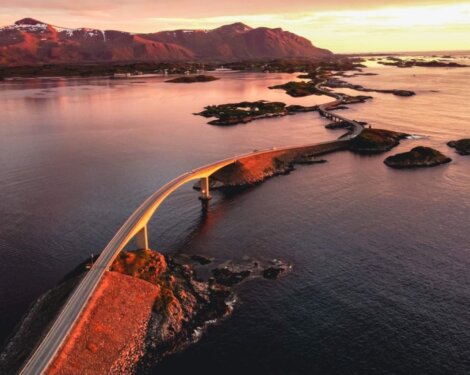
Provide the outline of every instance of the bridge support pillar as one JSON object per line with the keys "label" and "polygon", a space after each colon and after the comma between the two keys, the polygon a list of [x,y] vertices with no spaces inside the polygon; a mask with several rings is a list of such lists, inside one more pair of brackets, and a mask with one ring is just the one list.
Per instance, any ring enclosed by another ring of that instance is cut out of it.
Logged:
{"label": "bridge support pillar", "polygon": [[201,200],[203,209],[205,212],[208,208],[208,204],[211,198],[210,194],[209,177],[203,177],[205,178],[201,178],[200,184],[201,188],[201,196],[198,198]]}
{"label": "bridge support pillar", "polygon": [[148,242],[148,236],[147,229],[147,225],[145,225],[135,236],[137,248],[138,250],[142,250],[149,249]]}

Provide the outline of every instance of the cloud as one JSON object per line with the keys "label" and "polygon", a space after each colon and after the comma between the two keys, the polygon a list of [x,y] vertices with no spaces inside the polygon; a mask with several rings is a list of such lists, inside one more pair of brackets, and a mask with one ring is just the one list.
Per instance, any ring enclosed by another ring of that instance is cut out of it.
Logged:
{"label": "cloud", "polygon": [[[198,18],[222,16],[230,16],[242,14],[249,15],[265,13],[273,14],[282,13],[296,13],[301,12],[351,10],[358,9],[363,10],[380,8],[385,7],[419,5],[442,4],[442,1],[432,0],[355,0],[352,5],[351,0],[325,0],[321,1],[303,0],[286,1],[282,0],[233,1],[213,0],[129,0],[86,0],[74,1],[52,0],[0,0],[0,9],[16,10],[18,14],[27,11],[33,13],[40,12],[46,14],[47,12],[60,13],[72,16],[82,16],[92,12],[103,15],[107,14],[113,17],[117,17],[116,22],[147,16],[156,17],[173,17]],[[446,0],[446,5],[465,2],[461,0]]]}

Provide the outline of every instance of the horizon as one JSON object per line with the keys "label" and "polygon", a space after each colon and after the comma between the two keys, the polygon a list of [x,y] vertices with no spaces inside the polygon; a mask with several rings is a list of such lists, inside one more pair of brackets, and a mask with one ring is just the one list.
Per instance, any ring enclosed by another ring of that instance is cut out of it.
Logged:
{"label": "horizon", "polygon": [[[88,28],[125,31],[132,33],[140,33],[184,29],[213,29],[221,26],[240,22],[255,28],[259,27],[280,28],[309,39],[315,46],[328,49],[337,54],[368,53],[455,51],[466,51],[465,35],[470,32],[470,26],[467,21],[470,17],[470,1],[452,1],[444,5],[431,1],[423,1],[417,0],[406,3],[395,1],[380,4],[364,0],[355,5],[345,4],[344,0],[336,0],[315,5],[318,11],[304,1],[297,1],[287,9],[275,0],[267,13],[263,7],[250,5],[239,7],[231,7],[225,11],[214,5],[212,0],[206,0],[202,4],[211,4],[210,13],[206,7],[190,6],[186,0],[181,0],[164,11],[155,6],[143,0],[139,6],[123,0],[117,5],[111,5],[108,0],[104,0],[84,11],[88,1],[79,9],[70,4],[64,5],[55,0],[44,0],[32,5],[25,1],[20,1],[15,6],[4,5],[4,1],[0,0],[0,23],[5,26],[10,25],[22,18],[33,18],[52,25],[69,28]],[[195,18],[176,17],[176,15],[188,13],[190,8]],[[201,16],[201,8],[208,14]],[[143,14],[144,8],[148,10],[147,14]],[[103,13],[107,6],[109,12]]]}

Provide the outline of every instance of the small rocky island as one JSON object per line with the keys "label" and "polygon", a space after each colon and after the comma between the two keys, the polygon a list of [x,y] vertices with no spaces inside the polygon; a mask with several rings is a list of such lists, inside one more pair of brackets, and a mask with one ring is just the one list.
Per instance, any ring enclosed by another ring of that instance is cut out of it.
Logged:
{"label": "small rocky island", "polygon": [[427,147],[419,146],[412,149],[411,151],[394,155],[394,156],[387,157],[384,161],[385,164],[390,167],[400,169],[409,168],[432,167],[451,162],[453,160],[440,152],[434,149]]}
{"label": "small rocky island", "polygon": [[332,88],[346,88],[358,91],[367,92],[375,92],[396,95],[394,96],[409,97],[417,94],[413,91],[409,90],[397,89],[375,89],[367,88],[361,85],[356,84],[352,84],[340,79],[336,78],[331,78],[326,82],[325,86]]}
{"label": "small rocky island", "polygon": [[386,152],[399,145],[401,139],[406,139],[409,135],[405,133],[396,132],[388,130],[380,129],[365,128],[360,135],[353,139],[350,143],[350,150],[357,153],[366,154],[372,154]]}
{"label": "small rocky island", "polygon": [[288,106],[282,102],[272,102],[261,100],[261,101],[232,103],[217,105],[206,106],[204,111],[194,114],[209,118],[215,117],[216,119],[209,122],[207,124],[216,125],[221,125],[225,126],[246,123],[259,119],[292,115],[296,113],[303,112],[318,111],[318,106],[310,106],[292,105]]}
{"label": "small rocky island", "polygon": [[300,82],[292,81],[285,84],[278,85],[269,87],[269,89],[280,89],[285,91],[289,95],[293,97],[303,97],[313,95],[323,95],[323,93],[319,90],[316,87],[317,82],[313,81],[308,82],[298,81]]}
{"label": "small rocky island", "polygon": [[448,146],[456,149],[456,152],[460,154],[461,155],[470,155],[470,138],[466,138],[468,139],[462,139],[455,141],[451,141],[447,143]]}
{"label": "small rocky island", "polygon": [[209,82],[219,80],[219,78],[213,76],[203,75],[187,75],[165,81],[165,82],[170,83],[190,83],[205,82]]}

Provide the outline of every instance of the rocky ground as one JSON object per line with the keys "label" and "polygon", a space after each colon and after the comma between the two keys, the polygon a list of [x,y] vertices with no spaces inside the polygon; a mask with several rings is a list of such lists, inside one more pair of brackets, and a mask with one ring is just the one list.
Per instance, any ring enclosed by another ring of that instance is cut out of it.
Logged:
{"label": "rocky ground", "polygon": [[397,154],[393,156],[387,157],[384,161],[385,164],[390,167],[399,169],[408,168],[431,167],[451,162],[453,160],[448,157],[444,155],[440,152],[434,149],[427,147],[418,146],[414,148],[408,152]]}

